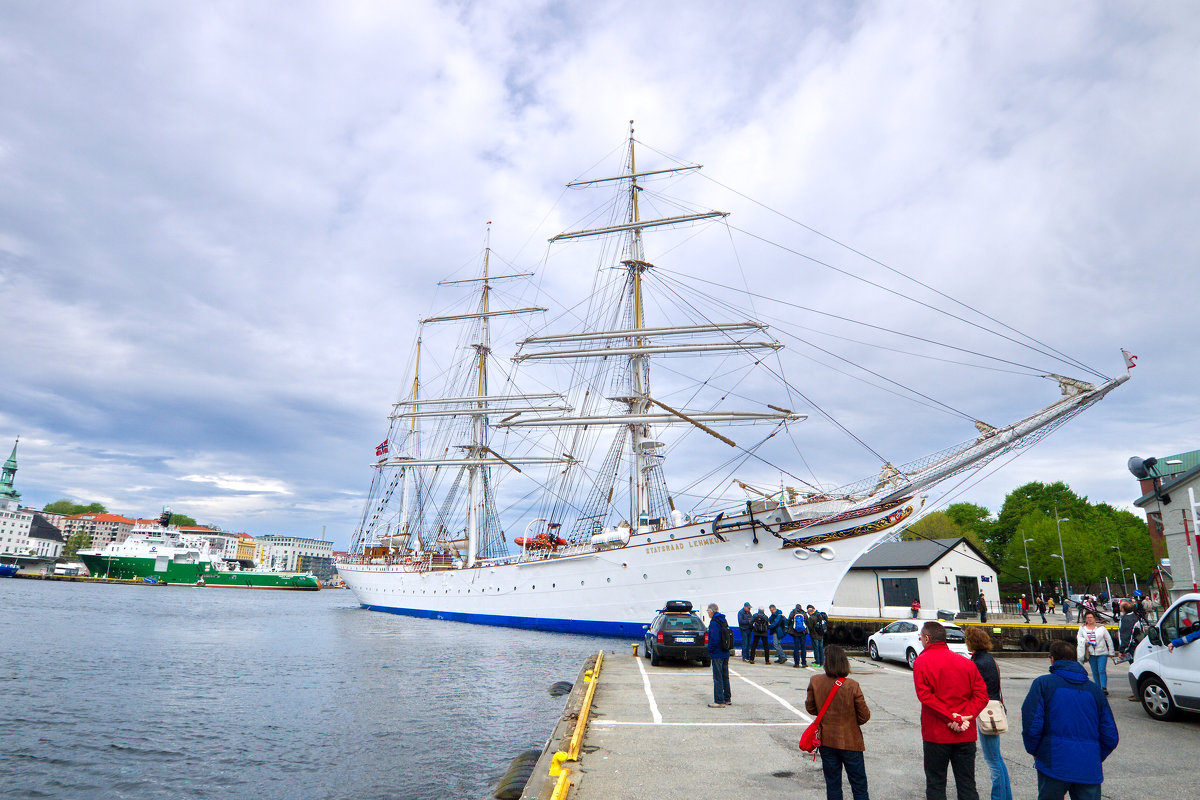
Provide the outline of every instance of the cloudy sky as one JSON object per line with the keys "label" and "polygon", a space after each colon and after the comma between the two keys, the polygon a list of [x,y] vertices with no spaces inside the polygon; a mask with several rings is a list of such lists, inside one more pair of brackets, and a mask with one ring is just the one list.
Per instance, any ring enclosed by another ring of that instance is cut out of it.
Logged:
{"label": "cloudy sky", "polygon": [[[1125,459],[1196,449],[1195,338],[1189,322],[1200,279],[1200,103],[1200,9],[1189,3],[769,3],[345,2],[7,2],[0,13],[0,447],[21,436],[17,485],[29,506],[67,498],[146,516],[165,506],[233,530],[326,537],[345,547],[359,516],[390,406],[404,391],[414,323],[445,301],[432,284],[476,269],[488,220],[493,251],[509,266],[538,269],[550,235],[574,223],[583,207],[564,182],[615,168],[632,118],[651,169],[661,153],[705,164],[701,204],[731,212],[730,224],[909,292],[916,286],[784,219],[789,218],[844,243],[1110,376],[1123,373],[1122,346],[1140,356],[1132,381],[1001,471],[953,495],[997,509],[1005,493],[1026,480],[1063,480],[1091,499],[1126,507],[1137,491]],[[900,463],[972,437],[973,427],[953,415],[910,421],[837,373],[820,375],[810,352],[791,376],[883,456]],[[870,365],[975,417],[1002,424],[1053,400],[1057,388],[1022,371],[1003,389],[995,371],[949,378],[942,361],[874,360]],[[742,250],[738,277],[790,302],[883,319],[891,302],[827,270],[770,249]],[[875,469],[816,423],[804,456],[832,463],[832,486]],[[886,320],[952,338],[939,322],[909,311]],[[1067,366],[1025,353],[1021,364],[1072,374]]]}

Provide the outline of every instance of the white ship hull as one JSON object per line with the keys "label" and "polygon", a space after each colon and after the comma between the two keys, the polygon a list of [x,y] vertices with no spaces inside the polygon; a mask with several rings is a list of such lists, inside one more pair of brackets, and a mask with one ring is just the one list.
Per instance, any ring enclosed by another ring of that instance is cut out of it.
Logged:
{"label": "white ship hull", "polygon": [[712,533],[712,520],[633,536],[628,546],[511,562],[485,562],[470,568],[418,570],[407,564],[338,563],[339,572],[362,606],[372,610],[473,623],[610,636],[637,636],[668,599],[688,599],[700,610],[714,602],[730,613],[749,601],[755,608],[773,603],[786,610],[799,603],[827,610],[842,579],[852,564],[882,537],[911,521],[923,506],[924,498],[910,498],[896,505],[784,532],[788,543],[772,534],[778,524],[750,526],[746,514],[723,521],[717,536]]}

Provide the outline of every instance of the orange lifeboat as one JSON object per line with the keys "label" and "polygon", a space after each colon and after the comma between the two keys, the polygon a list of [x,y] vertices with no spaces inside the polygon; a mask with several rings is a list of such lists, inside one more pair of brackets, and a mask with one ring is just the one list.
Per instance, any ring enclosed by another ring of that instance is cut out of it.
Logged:
{"label": "orange lifeboat", "polygon": [[526,549],[538,549],[553,550],[568,543],[565,539],[548,535],[543,533],[535,537],[517,537],[513,539],[515,544]]}

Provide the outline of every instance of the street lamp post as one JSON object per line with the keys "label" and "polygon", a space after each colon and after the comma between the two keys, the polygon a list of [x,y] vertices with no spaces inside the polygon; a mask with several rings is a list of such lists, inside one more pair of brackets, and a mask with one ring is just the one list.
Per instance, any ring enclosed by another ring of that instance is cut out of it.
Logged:
{"label": "street lamp post", "polygon": [[1026,538],[1021,534],[1018,535],[1022,535],[1022,541],[1026,563],[1025,567],[1027,571],[1027,576],[1029,581],[1030,597],[1031,603],[1035,596],[1033,588],[1031,571],[1027,547],[1027,543],[1034,540]]}
{"label": "street lamp post", "polygon": [[1065,561],[1065,551],[1062,540],[1060,521],[1069,521],[1069,518],[1062,520],[1058,517],[1057,506],[1055,502],[1054,507],[1057,533],[1060,544],[1060,551],[1061,555],[1057,556],[1062,560],[1064,579],[1064,596],[1070,596],[1069,583]]}
{"label": "street lamp post", "polygon": [[1063,562],[1064,582],[1064,598],[1069,597],[1070,593],[1069,590],[1069,586],[1065,564],[1065,559],[1062,555],[1051,553],[1051,557],[1059,558]]}
{"label": "street lamp post", "polygon": [[1109,550],[1117,550],[1121,568],[1122,591],[1124,596],[1128,596],[1127,585],[1125,581],[1125,568],[1123,562],[1123,557],[1118,543],[1114,546],[1110,546]]}

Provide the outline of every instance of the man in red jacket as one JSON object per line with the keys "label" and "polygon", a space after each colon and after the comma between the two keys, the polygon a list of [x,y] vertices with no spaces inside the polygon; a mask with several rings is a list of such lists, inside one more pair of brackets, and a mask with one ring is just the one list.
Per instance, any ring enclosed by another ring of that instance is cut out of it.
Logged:
{"label": "man in red jacket", "polygon": [[953,770],[958,800],[978,800],[974,777],[976,743],[977,739],[975,719],[988,703],[987,690],[978,669],[972,661],[947,648],[945,628],[935,620],[924,623],[920,634],[923,650],[912,666],[917,697],[921,703],[921,722],[927,800],[946,800],[947,766]]}

